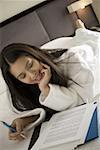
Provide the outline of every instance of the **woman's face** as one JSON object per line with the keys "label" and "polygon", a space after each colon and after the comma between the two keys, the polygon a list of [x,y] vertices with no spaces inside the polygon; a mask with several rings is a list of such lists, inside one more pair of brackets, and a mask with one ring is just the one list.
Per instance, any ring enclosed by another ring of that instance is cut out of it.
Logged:
{"label": "woman's face", "polygon": [[39,81],[43,78],[44,74],[42,73],[41,72],[43,68],[42,64],[38,61],[32,57],[28,56],[23,56],[19,58],[12,64],[10,64],[10,73],[16,78],[20,81],[27,84],[37,84],[41,82]]}

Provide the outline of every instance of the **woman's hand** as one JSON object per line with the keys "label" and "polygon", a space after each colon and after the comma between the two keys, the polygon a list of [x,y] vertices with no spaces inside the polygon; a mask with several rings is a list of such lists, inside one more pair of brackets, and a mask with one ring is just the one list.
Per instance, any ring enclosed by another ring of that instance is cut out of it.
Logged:
{"label": "woman's hand", "polygon": [[40,115],[36,115],[34,116],[25,117],[21,118],[17,118],[12,122],[11,126],[16,129],[16,132],[12,132],[10,129],[9,134],[9,139],[12,140],[19,140],[20,141],[26,138],[23,138],[26,136],[24,130],[25,127],[31,123],[37,120],[39,116]]}
{"label": "woman's hand", "polygon": [[25,132],[24,134],[23,130],[25,127],[25,123],[23,118],[19,118],[15,119],[12,123],[11,126],[16,129],[16,132],[11,132],[13,131],[9,130],[9,139],[12,140],[19,140],[20,141],[24,139],[23,136],[20,135],[25,135]]}
{"label": "woman's hand", "polygon": [[47,96],[49,91],[49,85],[48,84],[50,80],[51,76],[51,71],[49,66],[43,63],[40,64],[45,68],[43,69],[42,69],[41,73],[44,73],[43,80],[42,78],[39,84],[39,88],[44,95]]}

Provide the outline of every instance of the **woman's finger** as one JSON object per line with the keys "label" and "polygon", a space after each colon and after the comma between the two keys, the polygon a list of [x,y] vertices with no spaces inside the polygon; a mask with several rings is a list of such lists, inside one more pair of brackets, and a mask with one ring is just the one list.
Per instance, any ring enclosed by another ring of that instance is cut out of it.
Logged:
{"label": "woman's finger", "polygon": [[23,131],[23,129],[22,125],[18,122],[16,122],[16,131],[19,133]]}
{"label": "woman's finger", "polygon": [[14,132],[10,132],[9,135],[10,137],[14,137],[18,135],[20,133],[16,132],[12,133]]}
{"label": "woman's finger", "polygon": [[17,140],[17,138],[15,137],[9,137],[9,140]]}
{"label": "woman's finger", "polygon": [[17,137],[17,141],[18,139],[20,141],[26,139],[22,136],[21,135],[20,133]]}
{"label": "woman's finger", "polygon": [[51,77],[51,71],[47,69],[45,69],[40,72],[43,73],[44,73],[43,79],[46,77]]}
{"label": "woman's finger", "polygon": [[14,140],[17,139],[17,135],[20,134],[18,132],[12,133],[14,132],[9,132],[8,136],[10,140]]}
{"label": "woman's finger", "polygon": [[50,68],[45,68],[47,69],[43,69],[42,68],[41,73],[46,73],[47,72],[51,73],[51,72]]}
{"label": "woman's finger", "polygon": [[[24,138],[25,136],[25,134],[24,133],[20,133],[16,132],[14,133],[10,133],[9,135],[9,139],[12,140],[20,140],[20,141],[26,138]],[[23,136],[22,137],[22,135],[23,135]]]}
{"label": "woman's finger", "polygon": [[48,69],[51,67],[49,66],[48,65],[41,62],[41,65]]}
{"label": "woman's finger", "polygon": [[18,135],[14,137],[9,137],[9,140],[16,140],[21,141],[25,139],[26,138],[21,137],[23,136]]}

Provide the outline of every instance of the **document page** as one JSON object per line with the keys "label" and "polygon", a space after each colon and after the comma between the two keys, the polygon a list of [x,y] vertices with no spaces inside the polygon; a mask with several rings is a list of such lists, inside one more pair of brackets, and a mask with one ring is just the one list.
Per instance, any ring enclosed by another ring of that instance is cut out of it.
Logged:
{"label": "document page", "polygon": [[42,150],[47,149],[51,147],[55,147],[62,144],[67,144],[73,145],[71,144],[76,143],[76,145],[74,145],[74,147],[82,143],[84,140],[86,136],[89,126],[93,113],[96,107],[97,106],[92,103],[92,104],[85,104],[68,110],[61,112],[55,114],[48,122],[44,123],[43,124],[41,128],[40,135],[36,143],[33,147],[32,150]]}
{"label": "document page", "polygon": [[68,110],[63,112],[61,112],[53,116],[49,123],[49,126],[47,130],[45,135],[45,139],[43,143],[43,147],[48,147],[54,145],[60,144],[62,143],[69,142],[80,139],[81,135],[79,137],[78,132],[79,128],[81,124],[81,122],[84,116],[86,109],[86,107],[82,106],[84,107],[80,107],[76,109],[73,109],[69,111]]}

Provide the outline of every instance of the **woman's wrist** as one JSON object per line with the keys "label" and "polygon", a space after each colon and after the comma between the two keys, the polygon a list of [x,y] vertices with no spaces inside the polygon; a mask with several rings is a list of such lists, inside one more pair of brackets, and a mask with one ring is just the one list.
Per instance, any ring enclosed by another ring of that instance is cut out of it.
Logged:
{"label": "woman's wrist", "polygon": [[31,123],[35,122],[39,117],[39,115],[33,115],[35,116],[24,117],[20,119],[23,119],[24,126],[26,126],[30,124]]}
{"label": "woman's wrist", "polygon": [[49,85],[45,86],[44,89],[43,87],[41,91],[44,96],[47,97],[49,93],[50,89]]}

